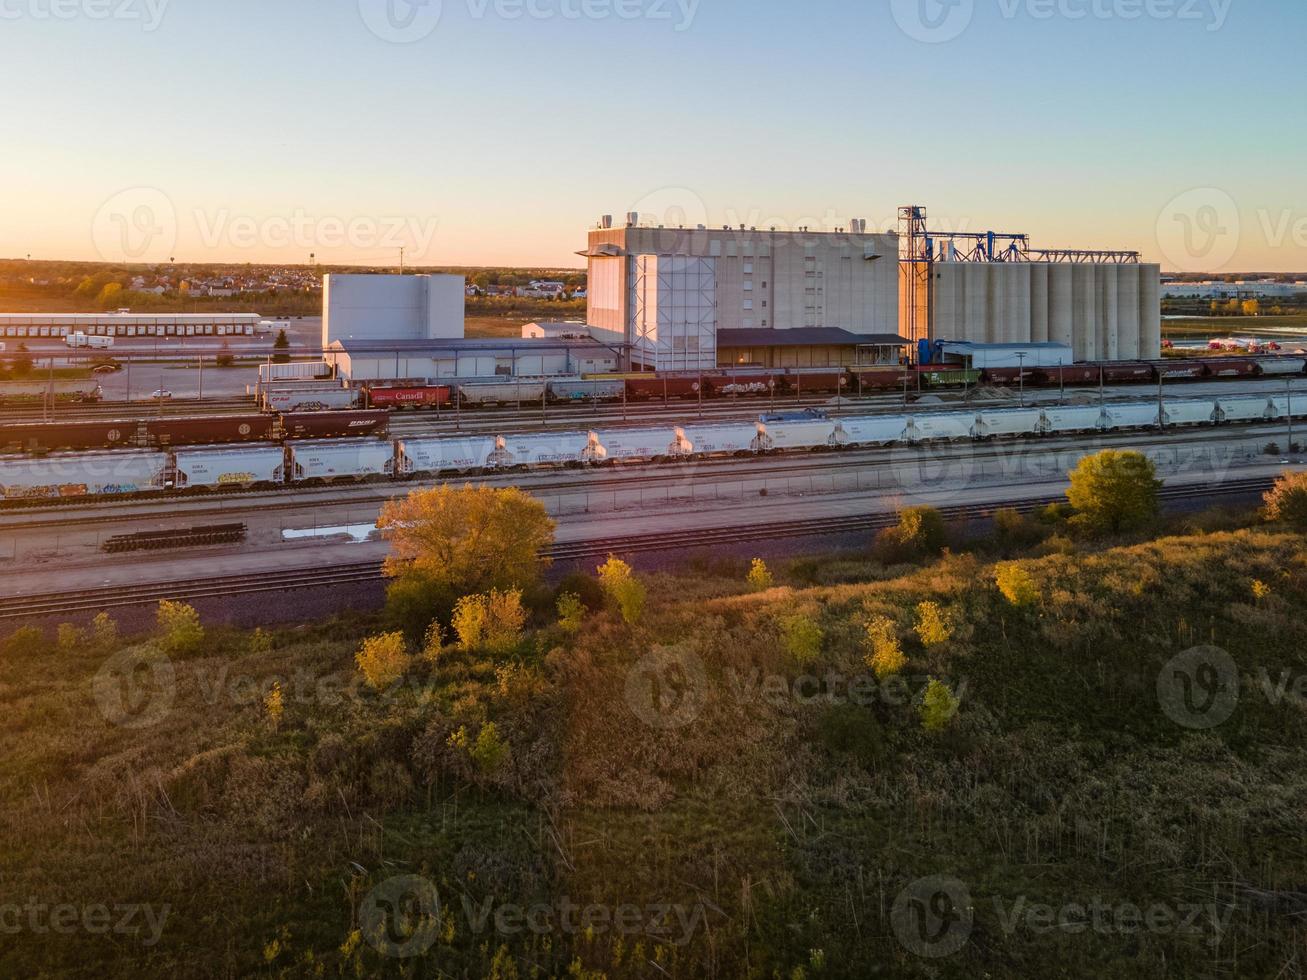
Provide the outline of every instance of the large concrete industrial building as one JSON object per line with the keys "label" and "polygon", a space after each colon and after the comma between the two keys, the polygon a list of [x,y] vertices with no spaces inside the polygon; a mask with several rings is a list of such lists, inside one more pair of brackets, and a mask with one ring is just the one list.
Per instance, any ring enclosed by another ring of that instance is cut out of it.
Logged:
{"label": "large concrete industrial building", "polygon": [[752,335],[747,342],[731,342],[731,331],[831,329],[846,331],[847,347],[898,341],[897,237],[867,232],[865,222],[854,221],[847,230],[835,232],[780,232],[747,228],[711,230],[640,226],[639,214],[629,214],[624,227],[615,227],[607,215],[591,233],[585,255],[588,265],[588,324],[597,337],[629,344],[635,365],[666,371],[709,370],[719,366],[718,348],[738,349],[755,346]]}
{"label": "large concrete industrial building", "polygon": [[337,342],[427,341],[441,339],[459,339],[464,338],[465,280],[457,275],[385,275],[329,274],[324,276],[323,297],[322,347],[325,351]]}
{"label": "large concrete industrial building", "polygon": [[[620,228],[606,215],[590,233],[586,256],[589,274],[588,325],[596,337],[630,345],[633,365],[667,371],[709,369],[725,363],[816,364],[812,351],[842,331],[841,354],[822,363],[884,363],[888,351],[927,339],[982,343],[1065,344],[1080,361],[1158,358],[1161,350],[1160,266],[1140,263],[1138,252],[1032,249],[1027,235],[930,233],[924,207],[901,208],[899,233],[867,233],[865,221],[855,220],[843,230],[780,232],[752,229],[665,228],[642,226],[640,214],[629,214]],[[769,344],[765,335],[792,332],[783,342]]]}
{"label": "large concrete industrial building", "polygon": [[1059,343],[1071,348],[1077,361],[1155,359],[1161,354],[1160,266],[1140,263],[1138,252],[1067,249],[1033,250],[1027,235],[929,232],[924,207],[900,208],[901,274],[901,334],[915,342],[920,340],[1007,344]]}

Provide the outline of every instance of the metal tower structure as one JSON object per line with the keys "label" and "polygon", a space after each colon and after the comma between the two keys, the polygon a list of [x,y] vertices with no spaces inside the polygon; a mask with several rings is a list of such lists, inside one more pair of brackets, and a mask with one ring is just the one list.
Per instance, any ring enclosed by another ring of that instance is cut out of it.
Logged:
{"label": "metal tower structure", "polygon": [[929,231],[927,209],[920,206],[903,206],[898,209],[900,246],[901,309],[900,322],[901,332],[914,343],[930,337],[930,284],[934,262],[1093,264],[1140,264],[1140,253],[1135,251],[1060,249],[1032,249],[1029,235],[1022,233]]}

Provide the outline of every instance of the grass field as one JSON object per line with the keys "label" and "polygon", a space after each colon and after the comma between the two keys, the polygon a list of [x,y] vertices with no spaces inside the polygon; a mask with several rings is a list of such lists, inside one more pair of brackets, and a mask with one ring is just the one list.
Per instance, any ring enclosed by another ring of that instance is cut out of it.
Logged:
{"label": "grass field", "polygon": [[[1307,546],[1302,537],[1221,517],[1172,528],[1168,537],[1096,550],[1024,523],[973,554],[890,568],[861,554],[796,561],[767,592],[750,591],[740,562],[705,562],[652,579],[648,614],[632,628],[611,611],[592,612],[575,636],[541,618],[512,652],[446,650],[382,693],[360,684],[352,655],[375,623],[350,619],[262,636],[212,630],[194,652],[165,655],[152,643],[83,639],[60,650],[8,649],[0,661],[0,820],[0,975],[586,977],[1250,977],[1299,975],[1307,861],[1300,825],[1307,802],[1305,683]],[[898,678],[879,682],[866,666],[868,621],[885,616],[907,660]],[[937,733],[922,725],[928,678],[946,681],[961,703]],[[927,646],[915,631],[922,602],[935,602],[947,629]],[[1023,571],[1008,597],[996,587],[997,560],[1024,554]],[[819,631],[815,645],[796,641],[795,622]],[[278,682],[281,712],[266,703]]]}

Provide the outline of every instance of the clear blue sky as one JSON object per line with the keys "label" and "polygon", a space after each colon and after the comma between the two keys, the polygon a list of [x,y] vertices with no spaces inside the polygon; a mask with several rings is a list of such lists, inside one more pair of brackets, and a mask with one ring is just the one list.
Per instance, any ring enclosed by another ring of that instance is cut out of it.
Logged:
{"label": "clear blue sky", "polygon": [[[0,256],[111,257],[127,223],[155,229],[149,245],[188,260],[287,261],[395,262],[402,243],[414,263],[578,265],[586,228],[602,213],[632,211],[721,223],[838,224],[853,216],[891,226],[897,204],[924,203],[940,224],[1030,232],[1037,245],[1136,248],[1168,266],[1307,271],[1307,87],[1301,63],[1307,8],[1300,0],[974,0],[874,0],[864,3],[802,0],[691,0],[531,0],[535,13],[514,0],[444,0],[439,20],[394,0],[0,0],[0,58],[6,138],[0,146]],[[410,44],[384,39],[409,30]]]}

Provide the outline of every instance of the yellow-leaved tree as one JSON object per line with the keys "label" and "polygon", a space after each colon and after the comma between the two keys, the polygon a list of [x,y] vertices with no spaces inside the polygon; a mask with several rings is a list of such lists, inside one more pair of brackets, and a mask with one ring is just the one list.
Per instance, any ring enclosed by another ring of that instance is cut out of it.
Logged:
{"label": "yellow-leaved tree", "polygon": [[394,580],[388,592],[388,607],[393,619],[416,637],[422,636],[433,618],[448,618],[460,596],[529,588],[538,581],[548,561],[541,553],[553,543],[555,526],[541,503],[519,489],[441,486],[412,492],[405,498],[392,500],[383,507],[378,525],[393,549],[385,564],[385,573]]}

